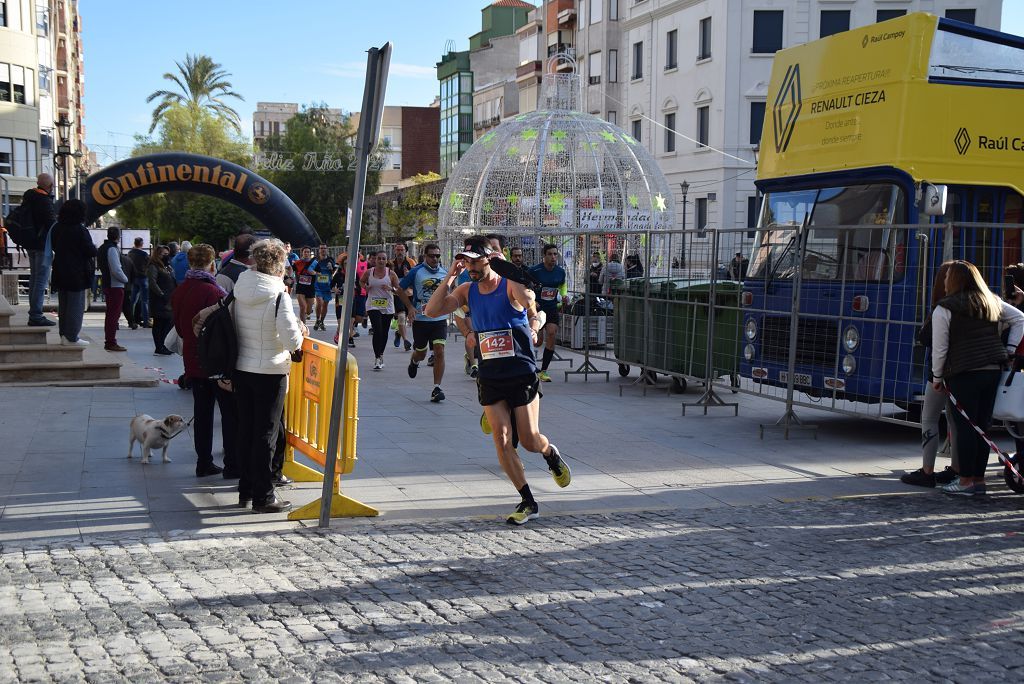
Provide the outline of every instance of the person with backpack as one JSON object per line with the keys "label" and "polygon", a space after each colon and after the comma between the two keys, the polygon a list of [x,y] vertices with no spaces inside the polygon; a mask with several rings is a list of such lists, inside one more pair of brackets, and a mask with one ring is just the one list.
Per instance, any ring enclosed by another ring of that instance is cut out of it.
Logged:
{"label": "person with backpack", "polygon": [[253,268],[242,273],[235,284],[232,314],[237,341],[237,357],[232,378],[238,410],[237,451],[240,463],[239,506],[251,504],[256,513],[275,513],[290,510],[292,505],[276,496],[272,479],[272,461],[280,428],[292,352],[299,350],[309,332],[304,323],[296,317],[283,280],[287,262],[287,254],[283,243],[276,239],[258,241],[252,248]]}
{"label": "person with backpack", "polygon": [[104,346],[105,351],[123,352],[128,350],[117,343],[116,334],[119,320],[124,304],[124,298],[125,288],[129,281],[122,267],[119,243],[121,233],[119,228],[112,226],[107,229],[107,238],[98,250],[98,260],[104,287],[103,288],[106,305],[104,328],[105,341]]}
{"label": "person with backpack", "polygon": [[36,239],[26,240],[20,245],[27,250],[30,270],[29,285],[29,313],[28,326],[52,326],[57,324],[43,315],[43,302],[46,288],[49,282],[51,266],[51,254],[45,249],[47,233],[56,221],[55,205],[52,197],[53,179],[50,174],[42,173],[37,178],[37,187],[26,192],[22,203]]}
{"label": "person with backpack", "polygon": [[58,314],[59,331],[62,345],[87,346],[88,342],[79,338],[86,306],[86,294],[93,280],[97,250],[88,231],[83,222],[86,214],[86,205],[79,199],[69,199],[62,205],[56,224],[51,234],[51,246],[54,253],[52,268],[52,288],[58,292]]}
{"label": "person with backpack", "polygon": [[256,240],[255,236],[250,233],[240,233],[235,237],[234,246],[230,258],[220,266],[216,276],[217,284],[228,293],[232,292],[236,281],[241,274],[252,267],[251,249]]}
{"label": "person with backpack", "polygon": [[[186,379],[193,396],[194,418],[193,440],[197,455],[196,476],[201,477],[220,474],[226,469],[238,470],[236,446],[237,414],[236,403],[231,391],[229,382],[211,379],[200,363],[197,340],[192,323],[195,316],[204,309],[217,303],[226,293],[216,282],[214,275],[216,258],[216,251],[209,244],[199,244],[190,248],[187,254],[189,267],[182,282],[171,295],[171,306],[174,326],[182,342],[182,354]],[[215,403],[220,409],[224,468],[214,463],[212,454],[214,407]]]}

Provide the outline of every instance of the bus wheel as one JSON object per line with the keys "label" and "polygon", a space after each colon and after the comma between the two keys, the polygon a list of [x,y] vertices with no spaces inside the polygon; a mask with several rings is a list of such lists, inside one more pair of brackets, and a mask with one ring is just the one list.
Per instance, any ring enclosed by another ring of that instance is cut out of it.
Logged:
{"label": "bus wheel", "polygon": [[629,365],[620,363],[618,366],[618,372],[621,377],[627,377],[631,370]]}
{"label": "bus wheel", "polygon": [[[1004,466],[1003,478],[1006,484],[1011,490],[1017,493],[1024,493],[1024,482],[1018,481],[1008,466]],[[1015,454],[1010,459],[1017,471],[1021,472],[1022,465],[1024,464],[1019,456]]]}
{"label": "bus wheel", "polygon": [[672,384],[671,388],[673,393],[678,394],[686,393],[685,392],[687,388],[687,382],[685,378],[672,376]]}

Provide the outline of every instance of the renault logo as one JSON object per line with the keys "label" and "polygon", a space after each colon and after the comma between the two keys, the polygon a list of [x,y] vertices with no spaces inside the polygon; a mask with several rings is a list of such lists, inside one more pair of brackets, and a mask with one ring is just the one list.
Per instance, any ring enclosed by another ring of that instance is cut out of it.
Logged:
{"label": "renault logo", "polygon": [[961,127],[958,131],[954,139],[957,150],[960,155],[965,155],[971,143],[971,139],[965,127]]}
{"label": "renault logo", "polygon": [[773,106],[772,112],[775,147],[777,153],[785,152],[788,147],[794,128],[802,107],[802,101],[799,64],[794,64],[788,68]]}

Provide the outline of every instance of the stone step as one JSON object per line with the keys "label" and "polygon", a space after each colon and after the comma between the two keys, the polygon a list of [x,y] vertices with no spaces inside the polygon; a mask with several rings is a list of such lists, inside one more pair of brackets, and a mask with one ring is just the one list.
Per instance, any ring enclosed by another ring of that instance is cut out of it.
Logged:
{"label": "stone step", "polygon": [[119,379],[121,364],[116,362],[103,363],[76,361],[65,361],[42,365],[35,363],[0,363],[0,383],[41,383],[50,384],[54,381],[62,382],[68,381],[113,380]]}
{"label": "stone step", "polygon": [[0,345],[0,364],[13,364],[18,363],[42,365],[59,362],[81,361],[85,349],[82,347],[51,344],[43,345],[30,344],[26,345]]}
{"label": "stone step", "polygon": [[0,388],[5,389],[36,387],[125,387],[143,388],[156,387],[161,384],[156,378],[130,378],[101,379],[89,380],[67,380],[32,382],[0,382]]}
{"label": "stone step", "polygon": [[8,327],[0,327],[0,345],[46,345],[46,336],[51,327],[35,326],[10,326]]}

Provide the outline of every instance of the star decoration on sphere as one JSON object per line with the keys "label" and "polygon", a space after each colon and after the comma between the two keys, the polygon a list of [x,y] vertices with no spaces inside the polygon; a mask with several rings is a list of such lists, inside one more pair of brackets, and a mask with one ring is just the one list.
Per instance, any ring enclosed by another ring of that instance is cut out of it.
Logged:
{"label": "star decoration on sphere", "polygon": [[551,142],[548,147],[549,152],[553,154],[559,153],[565,151],[565,145],[561,143],[557,142]]}
{"label": "star decoration on sphere", "polygon": [[519,200],[519,196],[515,193],[510,194],[506,197],[509,207],[513,208],[517,206]]}
{"label": "star decoration on sphere", "polygon": [[594,203],[594,204],[593,208],[598,211],[602,211],[603,207],[600,199],[597,199]]}
{"label": "star decoration on sphere", "polygon": [[537,139],[538,135],[537,129],[533,128],[530,128],[522,130],[521,137],[524,140],[533,140]]}
{"label": "star decoration on sphere", "polygon": [[608,142],[615,142],[616,140],[615,136],[612,132],[608,131],[601,131],[600,136]]}
{"label": "star decoration on sphere", "polygon": [[552,133],[552,137],[557,140],[564,140],[567,136],[567,132],[564,130],[556,130]]}
{"label": "star decoration on sphere", "polygon": [[653,199],[654,208],[658,211],[662,212],[666,211],[666,198],[659,192]]}
{"label": "star decoration on sphere", "polygon": [[492,131],[486,134],[480,138],[479,142],[485,145],[491,144],[496,134]]}
{"label": "star decoration on sphere", "polygon": [[493,212],[494,208],[494,203],[490,200],[486,200],[483,205],[483,210],[488,213]]}
{"label": "star decoration on sphere", "polygon": [[453,191],[449,196],[449,203],[452,208],[456,210],[461,210],[463,207],[463,197],[459,194]]}
{"label": "star decoration on sphere", "polygon": [[507,148],[507,155],[511,157],[516,157],[519,153],[519,148],[515,146],[511,146]]}
{"label": "star decoration on sphere", "polygon": [[637,141],[633,138],[627,134],[623,134],[622,139],[627,143],[631,145],[636,145]]}
{"label": "star decoration on sphere", "polygon": [[566,198],[564,194],[560,192],[555,192],[548,195],[548,205],[553,213],[560,213],[565,208]]}
{"label": "star decoration on sphere", "polygon": [[632,208],[637,209],[639,205],[639,200],[637,195],[633,194],[628,196],[628,200],[629,204]]}

